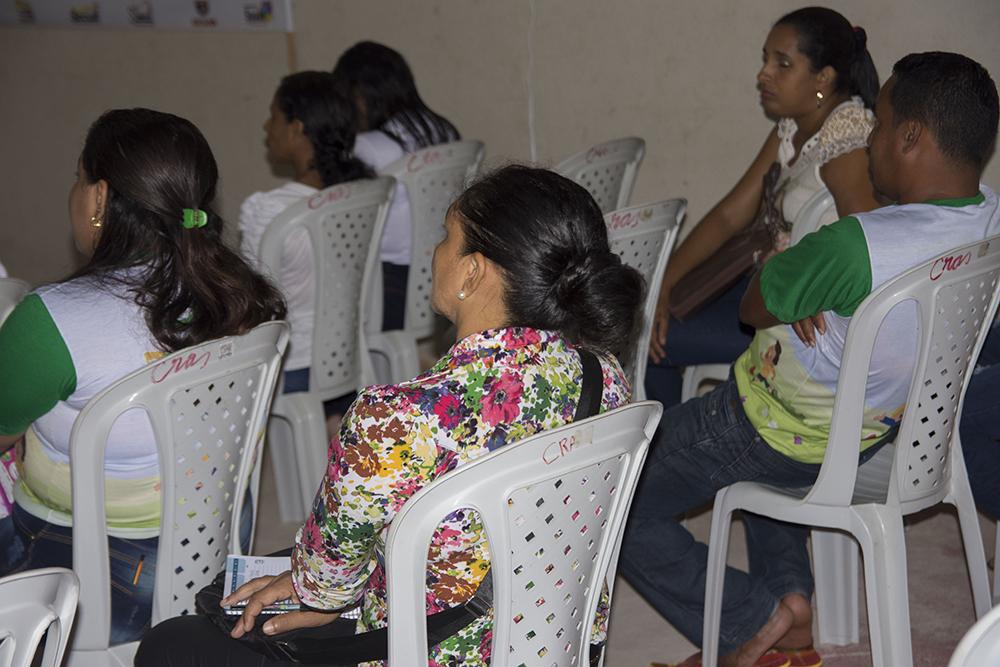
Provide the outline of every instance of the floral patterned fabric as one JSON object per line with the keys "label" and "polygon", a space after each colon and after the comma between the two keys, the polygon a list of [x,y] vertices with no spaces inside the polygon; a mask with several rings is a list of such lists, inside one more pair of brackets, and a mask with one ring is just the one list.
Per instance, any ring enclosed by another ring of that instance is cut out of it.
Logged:
{"label": "floral patterned fabric", "polygon": [[[385,626],[387,612],[384,567],[384,547],[389,524],[399,509],[415,493],[435,478],[510,442],[572,422],[579,396],[583,373],[578,353],[557,333],[526,328],[504,328],[473,334],[458,342],[431,370],[411,381],[393,386],[373,386],[362,391],[345,417],[339,436],[332,441],[328,468],[307,521],[299,531],[292,559],[294,585],[304,604],[320,609],[337,609],[362,601],[358,632]],[[430,544],[426,582],[428,615],[463,603],[472,597],[491,564],[482,521],[476,512],[459,510],[444,518]],[[493,619],[488,614],[432,649],[429,665],[488,665]],[[600,355],[604,384],[601,412],[621,406],[630,400],[630,389],[622,368],[612,356]],[[606,607],[599,611],[599,626],[606,622]]]}

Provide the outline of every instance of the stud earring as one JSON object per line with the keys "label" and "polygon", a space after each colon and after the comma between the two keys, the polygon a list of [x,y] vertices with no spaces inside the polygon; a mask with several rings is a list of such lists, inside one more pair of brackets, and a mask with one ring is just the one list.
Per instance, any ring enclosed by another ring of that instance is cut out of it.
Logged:
{"label": "stud earring", "polygon": [[824,99],[824,95],[821,91],[817,90],[816,93],[817,102],[816,103],[817,108],[820,108],[822,104]]}
{"label": "stud earring", "polygon": [[460,300],[464,301],[466,298],[466,293],[464,290],[460,290],[457,294],[457,298]]}
{"label": "stud earring", "polygon": [[102,227],[102,221],[98,215],[93,215],[90,220],[90,224],[93,228],[97,229]]}

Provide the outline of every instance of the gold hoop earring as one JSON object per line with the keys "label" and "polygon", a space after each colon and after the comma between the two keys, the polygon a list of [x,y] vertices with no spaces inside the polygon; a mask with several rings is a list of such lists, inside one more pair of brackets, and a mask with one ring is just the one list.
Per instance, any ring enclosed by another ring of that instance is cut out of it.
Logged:
{"label": "gold hoop earring", "polygon": [[460,290],[457,294],[457,298],[461,301],[465,300],[467,296],[465,291],[464,290]]}
{"label": "gold hoop earring", "polygon": [[821,91],[817,90],[816,93],[817,102],[816,103],[817,108],[820,108],[822,104],[824,99],[824,95]]}

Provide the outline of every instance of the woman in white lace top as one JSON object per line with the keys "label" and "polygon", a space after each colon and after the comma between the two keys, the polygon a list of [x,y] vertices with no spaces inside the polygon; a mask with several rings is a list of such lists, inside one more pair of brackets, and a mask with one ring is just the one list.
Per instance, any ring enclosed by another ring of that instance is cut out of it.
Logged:
{"label": "woman in white lace top", "polygon": [[866,46],[865,30],[851,25],[841,14],[827,8],[811,7],[794,11],[778,20],[765,40],[757,84],[764,113],[777,121],[751,165],[732,190],[710,210],[673,253],[662,282],[649,353],[651,362],[646,375],[647,394],[668,406],[680,402],[682,367],[710,363],[731,363],[749,344],[752,332],[738,323],[738,306],[748,280],[748,275],[682,322],[669,316],[672,289],[688,274],[752,224],[763,224],[769,229],[776,252],[786,248],[792,236],[792,227],[807,200],[825,189],[831,193],[836,206],[819,220],[824,224],[849,214],[877,208],[869,176],[866,142],[873,120],[872,108],[878,89],[878,76]]}

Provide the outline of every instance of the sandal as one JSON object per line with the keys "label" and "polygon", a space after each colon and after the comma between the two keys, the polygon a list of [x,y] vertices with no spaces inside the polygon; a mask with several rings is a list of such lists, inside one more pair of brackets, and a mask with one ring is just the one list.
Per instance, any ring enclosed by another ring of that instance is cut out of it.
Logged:
{"label": "sandal", "polygon": [[[766,652],[755,662],[753,667],[791,667],[795,665],[784,652],[776,649],[771,649]],[[702,667],[701,656],[700,652],[691,656],[682,662],[674,664],[662,663],[656,662],[650,663],[650,667]],[[812,663],[801,663],[806,667],[811,667]],[[813,651],[817,658],[818,660],[818,655]],[[803,648],[803,652],[807,651]]]}
{"label": "sandal", "polygon": [[790,667],[820,667],[823,663],[821,656],[811,644],[810,646],[799,649],[780,649],[789,658],[789,662]]}

